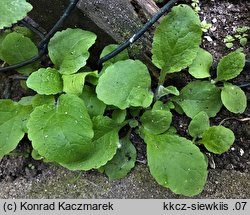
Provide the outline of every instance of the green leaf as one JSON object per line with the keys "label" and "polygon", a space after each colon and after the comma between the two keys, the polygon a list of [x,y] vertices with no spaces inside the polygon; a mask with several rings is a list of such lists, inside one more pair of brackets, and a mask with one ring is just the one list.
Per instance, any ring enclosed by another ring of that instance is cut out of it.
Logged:
{"label": "green leaf", "polygon": [[94,44],[96,39],[96,35],[92,32],[86,31],[79,29],[72,29],[68,28],[68,29],[56,33],[50,41],[48,45],[49,56],[54,64],[61,74],[72,74],[77,72],[78,70],[86,65],[86,62],[89,57],[89,53],[88,51],[90,47]]}
{"label": "green leaf", "polygon": [[201,142],[207,149],[209,151],[216,154],[221,154],[228,151],[233,144],[235,139],[234,133],[229,129],[222,126],[212,126],[214,127],[210,127],[207,131],[204,132]]}
{"label": "green leaf", "polygon": [[5,38],[11,31],[9,30],[7,30],[3,32],[0,32],[0,60],[4,61],[4,58],[2,54],[2,44]]}
{"label": "green leaf", "polygon": [[99,82],[96,89],[97,97],[101,100],[106,104],[115,106],[121,109],[125,109],[131,106],[136,107],[142,107],[146,108],[152,103],[153,95],[150,89],[151,85],[151,78],[148,71],[146,66],[141,62],[137,60],[128,60],[124,61],[120,61],[108,67],[103,74],[99,77]]}
{"label": "green leaf", "polygon": [[158,99],[162,97],[170,94],[178,96],[179,94],[179,92],[177,88],[173,86],[163,87],[165,86],[160,85],[157,90],[157,97]]}
{"label": "green leaf", "polygon": [[45,105],[36,107],[30,116],[27,126],[28,128],[28,136],[32,143],[33,148],[42,156],[47,159],[61,164],[79,161],[87,158],[93,146],[91,142],[93,135],[92,123],[88,114],[84,103],[81,99],[74,95],[68,95],[66,94],[59,97],[56,105]]}
{"label": "green leaf", "polygon": [[168,110],[149,110],[144,112],[141,118],[142,125],[146,131],[151,133],[154,134],[159,134],[163,133],[168,130],[172,121],[172,115],[170,111]]}
{"label": "green leaf", "polygon": [[120,126],[111,119],[107,117],[99,116],[92,118],[93,122],[94,128],[94,132],[93,145],[92,151],[89,154],[88,158],[85,160],[80,161],[76,162],[72,162],[65,164],[61,164],[65,167],[71,170],[84,170],[97,169],[104,165],[113,158],[116,153],[117,149],[119,145],[119,138],[118,131],[120,130]]}
{"label": "green leaf", "polygon": [[220,89],[218,88],[213,84],[212,84],[208,81],[200,81],[199,80],[191,82],[182,89],[180,93],[180,96],[175,98],[174,101],[178,103],[177,104],[181,106],[186,115],[192,118],[200,112],[202,111],[206,112],[209,117],[215,117],[216,115],[220,110],[222,106],[222,104],[220,96]]}
{"label": "green leaf", "polygon": [[106,106],[103,102],[98,99],[94,89],[88,86],[85,86],[82,95],[80,96],[84,101],[86,106],[89,114],[91,117],[101,115],[103,115],[106,108]]}
{"label": "green leaf", "polygon": [[127,111],[125,110],[121,110],[117,109],[113,111],[112,115],[112,119],[118,123],[121,123],[125,121],[127,115]]}
{"label": "green leaf", "polygon": [[[117,55],[109,60],[103,63],[104,68],[102,69],[104,70],[109,66],[119,61],[125,60],[129,59],[129,55],[127,49],[125,49],[125,50],[121,52]],[[113,51],[120,46],[116,44],[111,44],[107,46],[103,49],[103,50],[100,57],[101,58],[105,56]]]}
{"label": "green leaf", "polygon": [[31,153],[32,158],[35,160],[42,160],[43,158],[37,151],[33,149]]}
{"label": "green leaf", "polygon": [[245,94],[244,91],[242,91],[240,87],[233,85],[229,83],[225,83],[221,93],[221,99],[224,106],[231,112],[236,113],[234,114],[242,113],[246,110],[247,104],[247,99]]}
{"label": "green leaf", "polygon": [[200,48],[196,57],[193,62],[189,67],[189,68],[188,72],[194,77],[198,79],[201,78],[206,78],[210,77],[210,69],[212,65],[213,61],[213,58],[211,54],[205,50]]}
{"label": "green leaf", "polygon": [[0,157],[1,157],[9,153],[15,149],[20,141],[24,136],[26,129],[26,122],[32,110],[32,106],[23,106],[11,100],[0,100]]}
{"label": "green leaf", "polygon": [[219,81],[226,81],[234,78],[238,76],[242,71],[245,65],[245,54],[242,53],[238,51],[234,51],[222,58],[219,63],[217,69],[217,76],[216,80]]}
{"label": "green leaf", "polygon": [[[1,53],[3,57],[4,61],[5,61],[10,65],[19,63],[32,58],[33,57],[38,54],[38,50],[35,44],[28,38],[18,33],[15,32],[8,34],[5,38],[2,43],[2,49]],[[35,63],[30,64],[21,68],[20,68],[16,70],[22,74],[27,75],[28,75],[34,71],[38,70],[39,64],[35,62]]]}
{"label": "green leaf", "polygon": [[135,165],[136,157],[136,150],[134,146],[130,141],[128,136],[125,136],[127,137],[121,139],[120,142],[120,146],[112,160],[107,163],[103,168],[106,174],[110,179],[115,180],[120,179],[125,177]]}
{"label": "green leaf", "polygon": [[199,194],[202,190],[206,182],[207,174],[207,163],[204,155],[200,152],[199,148],[190,141],[184,138],[171,134],[154,135],[147,133],[145,135],[145,141],[147,144],[147,155],[149,168],[152,175],[160,185],[171,189],[174,193],[189,196],[193,196]]}
{"label": "green leaf", "polygon": [[177,133],[177,129],[173,126],[170,126],[170,127],[167,131],[168,134],[176,134]]}
{"label": "green leaf", "polygon": [[18,104],[22,105],[23,106],[31,106],[32,104],[32,102],[33,96],[24,96],[26,97],[22,97],[20,100],[19,102],[18,100]]}
{"label": "green leaf", "polygon": [[135,128],[139,126],[139,124],[137,120],[136,119],[132,119],[129,121],[129,125],[131,128]]}
{"label": "green leaf", "polygon": [[248,39],[244,37],[242,38],[240,38],[240,42],[241,46],[246,46],[248,41]]}
{"label": "green leaf", "polygon": [[63,91],[70,94],[75,94],[79,96],[82,94],[83,88],[85,83],[85,79],[89,76],[91,76],[97,78],[99,77],[98,72],[96,71],[92,72],[86,72],[69,75],[64,75],[62,76],[63,80]]}
{"label": "green leaf", "polygon": [[35,40],[35,36],[34,32],[33,32],[29,29],[25,27],[19,26],[15,26],[13,29],[14,32],[22,34],[24,36],[29,38],[33,41],[34,38]]}
{"label": "green leaf", "polygon": [[169,111],[169,110],[174,108],[174,104],[171,102],[170,101],[165,104],[161,101],[156,101],[153,106],[152,110],[162,110]]}
{"label": "green leaf", "polygon": [[230,42],[229,43],[225,43],[225,46],[230,49],[232,48],[234,44]]}
{"label": "green leaf", "polygon": [[192,8],[186,5],[180,5],[174,7],[170,13],[162,20],[160,24],[157,28],[154,36],[153,43],[152,51],[153,55],[152,59],[154,64],[161,69],[167,69],[167,73],[177,72],[191,65],[197,54],[201,40],[202,30],[201,32],[200,21],[198,15],[194,12]]}
{"label": "green leaf", "polygon": [[27,0],[1,0],[0,3],[0,29],[6,28],[7,27],[11,27],[12,25],[13,24],[22,19],[27,15],[27,13],[31,11],[33,7],[32,6],[32,5],[27,2],[25,1]]}
{"label": "green leaf", "polygon": [[63,90],[63,82],[61,76],[56,69],[50,68],[42,68],[37,71],[32,73],[28,78],[27,82],[27,86],[35,91],[40,94],[49,95],[54,95],[62,92]]}
{"label": "green leaf", "polygon": [[195,116],[194,117],[190,123],[188,129],[189,134],[193,137],[202,137],[203,133],[210,127],[209,118],[206,112],[202,111]]}
{"label": "green leaf", "polygon": [[53,105],[55,104],[55,100],[54,96],[50,95],[49,96],[47,95],[43,95],[35,94],[37,95],[33,96],[32,100],[32,104],[33,108],[44,105]]}

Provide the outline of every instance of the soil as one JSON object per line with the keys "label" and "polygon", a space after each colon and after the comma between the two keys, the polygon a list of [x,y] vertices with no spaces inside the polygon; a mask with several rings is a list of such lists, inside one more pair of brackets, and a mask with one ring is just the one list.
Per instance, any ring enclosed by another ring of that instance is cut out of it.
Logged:
{"label": "soil", "polygon": [[[35,186],[39,186],[38,182],[43,180],[47,181],[47,177],[58,174],[67,175],[73,174],[72,179],[78,178],[78,174],[83,174],[90,182],[96,176],[100,177],[96,171],[90,171],[86,173],[70,173],[62,168],[34,160],[30,157],[31,146],[26,136],[19,145],[18,149],[10,155],[0,159],[0,185],[1,189],[0,198],[14,198],[18,197],[25,198],[63,197],[66,198],[75,197],[90,198],[94,197],[109,198],[119,198],[119,195],[113,195],[112,192],[116,192],[116,186],[118,186],[117,191],[121,192],[123,183],[130,184],[129,179],[125,179],[120,182],[109,182],[105,179],[100,179],[106,187],[110,183],[109,192],[95,194],[88,196],[76,195],[72,196],[67,189],[68,196],[62,195],[50,195],[43,192],[50,188],[35,188],[43,193],[23,196],[22,192],[26,189],[30,189],[31,183]],[[249,181],[250,167],[250,108],[249,104],[250,98],[250,87],[243,89],[247,95],[248,103],[247,110],[242,114],[238,115],[232,114],[223,108],[217,116],[211,120],[211,125],[217,125],[222,122],[224,126],[228,127],[234,131],[236,139],[234,144],[229,151],[221,155],[214,155],[209,153],[203,148],[200,149],[205,152],[209,160],[210,174],[208,181],[208,187],[200,197],[206,198],[219,197],[246,198],[250,198],[250,190],[241,189],[233,195],[226,193],[226,185],[224,191],[212,183],[219,179],[214,179],[215,176],[223,181],[223,177],[231,179],[236,175],[243,181],[234,183],[238,183],[235,189],[239,189],[240,183],[245,184],[244,180]],[[239,43],[235,42],[233,49],[227,49],[223,41],[226,35],[234,35],[237,27],[250,26],[250,18],[249,14],[250,8],[250,2],[246,0],[236,1],[223,0],[219,1],[202,0],[201,3],[201,18],[214,25],[205,35],[201,46],[213,54],[214,58],[213,70],[215,70],[217,64],[221,57],[240,47]],[[16,73],[13,72],[9,73],[0,73],[0,98],[10,98],[17,101],[23,96],[32,94],[33,93],[22,88],[19,81],[8,78]],[[132,132],[131,139],[137,148],[138,154],[138,163],[142,163],[136,169],[143,167],[146,162],[145,145],[136,132]],[[190,119],[174,112],[173,124],[180,135],[190,138],[188,135],[187,130]],[[182,74],[174,75],[169,81],[176,86],[181,88],[192,79],[185,71]],[[155,190],[161,190],[158,185],[153,182],[153,188],[143,196],[124,195],[120,197],[143,198],[167,198],[160,193],[153,194]],[[239,85],[250,82],[250,72],[247,67],[242,74],[233,80],[234,84]],[[250,59],[250,38],[244,49],[248,59]],[[209,193],[210,187],[221,191],[222,195]],[[169,193],[168,198],[176,198],[179,196]],[[144,183],[151,180],[145,178]],[[144,173],[139,171],[141,175],[142,179]],[[136,180],[132,175],[128,177]],[[54,179],[56,184],[58,179]],[[245,183],[249,188],[249,183]],[[74,189],[69,186],[69,190]],[[141,190],[145,189],[141,186]],[[98,183],[95,178],[95,183]]]}

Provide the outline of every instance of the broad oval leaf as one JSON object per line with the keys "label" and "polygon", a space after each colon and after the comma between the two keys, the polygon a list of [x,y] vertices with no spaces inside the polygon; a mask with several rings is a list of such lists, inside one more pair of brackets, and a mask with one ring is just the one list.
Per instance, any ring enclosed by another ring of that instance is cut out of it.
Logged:
{"label": "broad oval leaf", "polygon": [[85,86],[82,93],[80,97],[81,98],[83,99],[87,108],[88,112],[91,117],[102,115],[103,115],[106,108],[106,106],[103,102],[98,99],[96,93],[94,89],[88,86]]}
{"label": "broad oval leaf", "polygon": [[218,88],[213,84],[212,84],[208,81],[200,81],[199,80],[191,82],[183,88],[180,92],[180,96],[175,98],[174,97],[174,101],[178,103],[177,104],[181,106],[186,115],[192,118],[200,112],[202,111],[206,112],[209,117],[214,117],[220,110],[222,106],[222,104],[220,96],[220,89]]}
{"label": "broad oval leaf", "polygon": [[203,133],[208,129],[210,125],[209,120],[209,118],[206,112],[202,111],[195,116],[194,117],[190,123],[188,127],[188,131],[191,136],[194,137],[202,137]]}
{"label": "broad oval leaf", "polygon": [[72,74],[77,72],[78,70],[86,65],[86,62],[89,57],[89,53],[88,51],[90,47],[94,44],[96,39],[96,35],[92,32],[86,31],[79,29],[72,29],[68,28],[68,29],[56,33],[51,39],[48,45],[49,56],[54,64],[61,74]]}
{"label": "broad oval leaf", "polygon": [[242,53],[238,51],[234,51],[222,58],[219,63],[217,69],[217,76],[216,80],[219,81],[226,81],[234,78],[238,76],[242,71],[245,65],[245,54]]}
{"label": "broad oval leaf", "polygon": [[207,149],[209,151],[216,154],[221,154],[228,151],[233,144],[235,139],[234,133],[229,129],[222,126],[212,126],[214,127],[210,127],[207,131],[204,132],[201,142]]}
{"label": "broad oval leaf", "polygon": [[231,112],[236,113],[234,114],[242,113],[246,110],[247,104],[247,99],[245,94],[244,91],[242,91],[240,87],[227,83],[226,83],[223,88],[221,94],[221,99],[224,106]]}
{"label": "broad oval leaf", "polygon": [[[38,50],[36,46],[31,40],[31,39],[26,37],[19,33],[14,32],[9,34],[8,34],[5,38],[2,43],[1,54],[3,56],[3,60],[7,62],[10,65],[19,63],[32,58],[33,57],[38,54]],[[35,63],[30,64],[21,68],[20,68],[16,70],[22,74],[28,75],[33,72],[37,70],[39,66],[39,64],[35,62]]]}
{"label": "broad oval leaf", "polygon": [[146,108],[152,103],[153,95],[150,89],[151,85],[151,78],[147,68],[143,63],[137,60],[126,60],[124,61],[120,61],[108,67],[105,71],[100,77],[96,90],[98,98],[108,105],[113,105],[121,109],[125,109],[132,106],[135,107],[142,107]]}
{"label": "broad oval leaf", "polygon": [[117,152],[111,161],[110,161],[104,166],[102,168],[110,179],[115,180],[120,179],[125,177],[135,165],[136,157],[136,150],[134,146],[130,141],[128,136],[125,136],[127,137],[121,139],[120,142],[120,146],[117,151]]}
{"label": "broad oval leaf", "polygon": [[141,118],[142,125],[147,132],[154,134],[159,134],[163,133],[168,130],[172,121],[172,115],[170,111],[168,110],[149,110],[144,112]]}
{"label": "broad oval leaf", "polygon": [[91,76],[95,78],[98,78],[99,76],[97,71],[93,72],[86,72],[69,75],[64,75],[62,76],[63,80],[63,91],[70,94],[74,94],[78,95],[78,96],[82,94],[83,88],[85,83],[85,79],[89,76]]}
{"label": "broad oval leaf", "polygon": [[32,73],[28,78],[27,82],[26,82],[28,87],[31,89],[32,89],[38,93],[44,95],[54,95],[62,92],[63,90],[63,82],[60,74],[56,69],[50,68],[42,68],[37,71]]}
{"label": "broad oval leaf", "polygon": [[213,61],[213,58],[211,54],[205,50],[201,48],[200,48],[196,57],[193,62],[189,67],[189,68],[188,72],[194,77],[198,79],[206,78],[210,77],[210,69],[212,65]]}
{"label": "broad oval leaf", "polygon": [[11,27],[12,25],[13,24],[22,19],[27,15],[27,13],[31,11],[33,7],[32,6],[30,3],[26,2],[26,0],[1,0],[0,3],[0,29],[2,29],[6,27]]}
{"label": "broad oval leaf", "polygon": [[181,5],[173,7],[170,13],[162,20],[160,24],[157,28],[154,36],[153,43],[152,51],[153,55],[152,59],[154,64],[161,69],[166,69],[170,73],[179,71],[185,68],[191,64],[197,55],[197,54],[201,40],[202,30],[201,32],[200,22],[199,18],[192,8],[186,5]]}
{"label": "broad oval leaf", "polygon": [[119,138],[118,131],[120,130],[120,126],[110,118],[102,116],[98,116],[91,119],[93,120],[94,130],[93,147],[89,154],[88,158],[84,160],[76,162],[72,162],[65,164],[66,163],[60,164],[63,166],[71,170],[84,170],[97,169],[104,165],[113,158],[116,153],[117,149],[119,145]]}
{"label": "broad oval leaf", "polygon": [[89,156],[89,153],[92,149],[93,145],[91,141],[94,135],[91,121],[84,103],[81,99],[74,95],[68,95],[66,94],[59,97],[56,105],[45,105],[36,107],[30,116],[27,126],[28,128],[28,136],[32,143],[33,148],[42,156],[46,159],[59,163],[67,163],[74,162],[85,159]]}
{"label": "broad oval leaf", "polygon": [[186,139],[173,134],[168,134],[154,135],[147,133],[145,135],[145,141],[147,144],[147,155],[149,168],[152,175],[156,180],[159,184],[172,190],[174,193],[189,196],[193,196],[201,193],[206,182],[207,174],[207,163],[204,155],[200,152],[199,148],[190,141]]}
{"label": "broad oval leaf", "polygon": [[26,131],[26,122],[29,117],[32,110],[32,106],[24,106],[12,101],[13,100],[0,100],[0,157],[1,157],[9,153],[15,149],[20,141],[23,137]]}

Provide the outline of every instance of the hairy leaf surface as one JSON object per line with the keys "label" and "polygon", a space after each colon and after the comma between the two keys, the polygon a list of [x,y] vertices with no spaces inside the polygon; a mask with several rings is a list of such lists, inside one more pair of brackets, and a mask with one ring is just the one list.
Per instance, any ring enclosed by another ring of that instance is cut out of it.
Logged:
{"label": "hairy leaf surface", "polygon": [[202,137],[202,134],[208,129],[210,125],[209,120],[209,118],[206,112],[202,111],[195,116],[194,117],[190,123],[188,127],[188,131],[191,136],[194,137]]}
{"label": "hairy leaf surface", "polygon": [[226,81],[234,78],[238,76],[242,71],[245,65],[245,54],[242,53],[238,51],[234,51],[222,58],[219,63],[217,69],[217,79],[215,80],[222,81]]}
{"label": "hairy leaf surface", "polygon": [[[2,43],[1,54],[3,56],[3,60],[5,61],[10,65],[19,63],[32,58],[33,57],[38,54],[38,50],[35,44],[28,38],[19,33],[14,32],[9,34],[5,37],[5,38]],[[27,75],[37,70],[39,66],[37,62],[30,64],[21,68],[20,68],[16,70],[22,74]]]}
{"label": "hairy leaf surface", "polygon": [[220,89],[215,86],[208,81],[198,81],[200,80],[191,82],[182,89],[180,93],[180,96],[174,99],[177,103],[177,104],[181,106],[186,115],[192,118],[200,112],[202,111],[206,112],[209,117],[214,117],[218,113],[222,106],[222,104],[220,96]]}
{"label": "hairy leaf surface", "polygon": [[1,0],[0,3],[0,29],[2,29],[6,27],[11,27],[12,25],[13,24],[22,19],[27,15],[27,13],[31,11],[33,7],[32,6],[30,3],[26,2],[26,0]]}
{"label": "hairy leaf surface", "polygon": [[94,44],[96,39],[96,35],[92,32],[86,31],[79,29],[72,29],[68,28],[68,29],[56,33],[50,41],[48,45],[49,56],[54,64],[61,74],[72,74],[77,72],[78,70],[86,65],[86,62],[89,57],[89,53],[88,51],[90,47]]}
{"label": "hairy leaf surface", "polygon": [[156,180],[159,184],[172,190],[174,193],[189,196],[193,196],[201,193],[206,182],[207,174],[207,163],[204,155],[200,152],[199,148],[190,141],[186,139],[173,134],[167,134],[155,135],[147,133],[145,135],[145,141],[147,144],[147,155],[149,168],[151,173]]}
{"label": "hairy leaf surface", "polygon": [[192,8],[186,5],[178,5],[180,6],[173,7],[172,11],[162,20],[160,24],[157,28],[154,36],[153,43],[152,51],[153,55],[152,59],[154,64],[161,69],[166,69],[170,73],[179,71],[191,65],[197,54],[201,40],[202,30],[201,32],[200,22],[199,18]]}
{"label": "hairy leaf surface", "polygon": [[228,151],[234,142],[235,138],[234,133],[229,129],[222,126],[212,126],[214,127],[210,127],[207,131],[204,132],[201,142],[210,152],[217,154],[221,154]]}
{"label": "hairy leaf surface", "polygon": [[227,83],[225,83],[221,93],[221,99],[224,106],[231,112],[236,113],[234,114],[242,113],[246,110],[247,104],[247,98],[244,92],[245,91],[242,91],[240,87]]}
{"label": "hairy leaf surface", "polygon": [[93,121],[94,129],[93,147],[91,151],[90,150],[89,155],[87,159],[81,161],[61,164],[62,165],[67,168],[71,170],[84,170],[97,169],[104,165],[113,158],[116,153],[117,149],[119,145],[119,139],[118,132],[120,128],[120,126],[111,119],[107,117],[99,116],[92,118]]}
{"label": "hairy leaf surface", "polygon": [[63,90],[63,82],[60,74],[56,69],[50,68],[42,68],[37,71],[32,73],[29,77],[26,83],[27,83],[27,86],[35,91],[40,94],[47,95],[54,95],[62,92]]}
{"label": "hairy leaf surface", "polygon": [[83,90],[82,95],[79,97],[83,99],[87,108],[88,112],[91,117],[101,115],[103,115],[105,110],[106,106],[103,102],[98,99],[96,93],[94,89],[88,86],[85,86]]}
{"label": "hairy leaf surface", "polygon": [[9,153],[15,149],[20,141],[23,137],[26,131],[26,123],[32,110],[32,106],[24,106],[15,102],[11,100],[0,100],[0,157],[1,157]]}
{"label": "hairy leaf surface", "polygon": [[54,96],[50,95],[43,95],[35,94],[37,95],[33,96],[32,100],[32,104],[33,108],[38,107],[36,106],[49,105],[53,105],[55,104],[55,100]]}
{"label": "hairy leaf surface", "polygon": [[210,69],[212,65],[213,62],[213,58],[211,54],[205,50],[200,48],[196,57],[193,62],[189,67],[189,73],[194,77],[198,79],[206,78],[210,77]]}
{"label": "hairy leaf surface", "polygon": [[4,58],[2,54],[2,44],[5,38],[11,31],[9,30],[7,30],[3,32],[0,32],[0,60],[4,61]]}
{"label": "hairy leaf surface", "polygon": [[96,71],[94,72],[85,72],[76,74],[68,75],[64,75],[62,76],[63,80],[63,91],[67,93],[74,94],[78,95],[78,96],[82,94],[83,88],[85,83],[85,79],[89,76],[93,76],[92,77],[98,78],[98,72]]}
{"label": "hairy leaf surface", "polygon": [[113,105],[121,109],[125,109],[132,106],[135,107],[142,107],[147,108],[151,103],[153,98],[153,94],[150,89],[151,83],[151,79],[148,71],[146,66],[141,62],[137,60],[127,60],[123,61],[120,61],[108,67],[105,71],[101,76],[98,84],[96,90],[98,98],[108,105]]}
{"label": "hairy leaf surface", "polygon": [[136,157],[136,149],[127,136],[126,137],[121,139],[120,142],[120,146],[112,160],[108,162],[105,166],[102,167],[104,170],[106,174],[110,179],[115,180],[120,179],[126,176],[135,165]]}
{"label": "hairy leaf surface", "polygon": [[89,153],[92,149],[93,145],[91,141],[94,135],[91,121],[84,103],[81,99],[74,95],[68,95],[66,94],[59,97],[56,105],[45,105],[36,107],[30,116],[27,126],[28,128],[28,136],[32,143],[33,148],[42,156],[47,159],[59,163],[67,163],[74,162],[85,159],[89,156]]}
{"label": "hairy leaf surface", "polygon": [[157,93],[157,97],[160,98],[162,97],[170,94],[178,96],[179,94],[179,92],[177,88],[173,86],[163,87],[165,86],[160,85],[158,88]]}
{"label": "hairy leaf surface", "polygon": [[172,121],[172,115],[170,111],[168,110],[148,110],[144,112],[141,118],[142,125],[146,131],[151,133],[154,134],[160,134],[165,132],[169,128]]}

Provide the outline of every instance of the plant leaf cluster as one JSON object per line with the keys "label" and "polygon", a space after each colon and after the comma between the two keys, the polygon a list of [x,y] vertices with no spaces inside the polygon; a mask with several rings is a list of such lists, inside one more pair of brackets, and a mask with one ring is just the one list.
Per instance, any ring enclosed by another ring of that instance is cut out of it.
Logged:
{"label": "plant leaf cluster", "polygon": [[[101,72],[86,70],[86,63],[90,55],[89,50],[96,41],[96,34],[79,29],[67,29],[56,33],[48,45],[48,54],[54,66],[46,68],[38,68],[38,64],[22,68],[19,72],[23,74],[30,74],[26,83],[28,87],[38,93],[33,96],[25,97],[18,102],[7,100],[0,100],[0,156],[4,156],[14,150],[26,132],[33,146],[32,156],[36,159],[41,159],[58,164],[72,170],[83,170],[98,169],[112,179],[119,179],[126,176],[134,166],[136,161],[136,149],[130,139],[130,134],[132,130],[143,138],[147,147],[148,166],[152,175],[158,183],[178,194],[193,196],[201,193],[206,182],[208,161],[206,157],[199,149],[200,144],[204,145],[209,152],[220,154],[228,151],[235,139],[233,132],[229,129],[222,126],[210,126],[209,118],[216,116],[223,105],[232,113],[243,113],[246,108],[246,96],[242,90],[228,81],[239,75],[243,69],[245,61],[245,55],[239,51],[233,52],[222,58],[218,65],[216,80],[210,80],[210,69],[213,59],[211,54],[200,48],[202,32],[199,17],[189,6],[183,4],[174,7],[170,13],[164,18],[156,29],[153,40],[152,53],[152,61],[161,71],[157,89],[151,89],[152,82],[150,74],[147,68],[141,61],[130,59],[126,50],[105,63]],[[25,35],[15,32],[0,35],[0,58],[10,64],[26,59],[37,51],[33,42]],[[181,89],[165,85],[165,79],[172,73],[179,72],[186,68],[194,78],[207,80],[194,80]],[[189,134],[193,141],[178,135],[175,128],[171,125],[174,111],[185,113],[191,120],[188,129]],[[115,49],[118,45],[110,45],[104,48],[101,57]],[[126,125],[128,132],[123,138],[118,134]]]}

